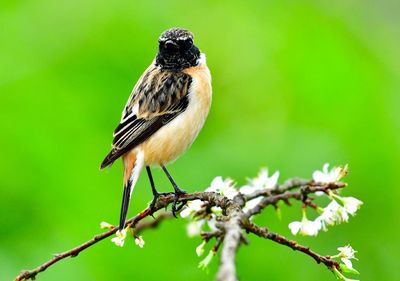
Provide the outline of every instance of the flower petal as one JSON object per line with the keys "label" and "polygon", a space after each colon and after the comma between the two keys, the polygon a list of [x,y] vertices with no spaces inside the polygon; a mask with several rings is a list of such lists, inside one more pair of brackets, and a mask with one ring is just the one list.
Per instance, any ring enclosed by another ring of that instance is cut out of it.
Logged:
{"label": "flower petal", "polygon": [[350,260],[346,258],[341,258],[341,261],[345,264],[347,268],[352,269],[353,269],[352,263],[351,260]]}
{"label": "flower petal", "polygon": [[298,221],[293,221],[295,222],[291,222],[288,226],[291,231],[293,235],[298,235],[296,234],[300,231],[302,224],[302,223]]}
{"label": "flower petal", "polygon": [[139,237],[135,237],[135,244],[139,246],[141,248],[143,248],[145,243],[145,242],[142,237],[143,236],[137,236]]}
{"label": "flower petal", "polygon": [[202,230],[203,224],[204,226],[205,221],[203,218],[202,220],[198,220],[189,222],[186,227],[187,233],[189,237],[194,237],[200,235],[200,234]]}
{"label": "flower petal", "polygon": [[114,226],[107,222],[104,222],[104,221],[100,223],[100,228],[103,229],[112,229]]}
{"label": "flower petal", "polygon": [[207,268],[211,262],[215,254],[215,252],[211,250],[210,250],[208,255],[199,263],[198,268],[204,269],[203,270]]}
{"label": "flower petal", "polygon": [[279,171],[276,171],[271,177],[267,178],[267,180],[265,186],[266,189],[274,189],[276,187],[280,173]]}
{"label": "flower petal", "polygon": [[199,256],[203,255],[204,251],[204,247],[206,244],[206,243],[204,240],[200,245],[196,247],[196,252],[197,256]]}

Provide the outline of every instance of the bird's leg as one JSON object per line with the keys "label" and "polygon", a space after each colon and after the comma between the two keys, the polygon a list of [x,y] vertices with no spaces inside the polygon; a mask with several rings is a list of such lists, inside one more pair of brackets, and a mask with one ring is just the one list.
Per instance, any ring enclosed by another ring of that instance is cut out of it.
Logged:
{"label": "bird's leg", "polygon": [[146,169],[151,186],[152,191],[153,195],[153,199],[149,207],[150,208],[151,216],[153,216],[153,214],[156,210],[155,211],[155,206],[157,201],[160,196],[169,194],[171,193],[160,193],[156,190],[150,167],[146,165]]}
{"label": "bird's leg", "polygon": [[161,165],[161,167],[166,175],[173,186],[175,192],[174,193],[175,196],[174,201],[172,207],[172,213],[176,218],[176,212],[180,211],[186,203],[187,202],[182,202],[182,204],[181,205],[177,207],[177,204],[179,199],[182,195],[186,194],[186,192],[178,187],[177,185],[168,171],[164,165]]}

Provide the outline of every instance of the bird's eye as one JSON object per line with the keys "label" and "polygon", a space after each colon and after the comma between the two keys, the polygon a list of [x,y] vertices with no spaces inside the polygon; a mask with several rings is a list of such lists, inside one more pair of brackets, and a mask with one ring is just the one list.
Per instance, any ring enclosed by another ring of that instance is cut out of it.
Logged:
{"label": "bird's eye", "polygon": [[179,46],[184,48],[186,49],[190,48],[193,44],[193,40],[190,38],[188,38],[184,40],[179,40],[178,42]]}
{"label": "bird's eye", "polygon": [[192,46],[193,44],[193,40],[190,38],[186,39],[188,40],[184,40],[188,43],[185,43],[189,46]]}

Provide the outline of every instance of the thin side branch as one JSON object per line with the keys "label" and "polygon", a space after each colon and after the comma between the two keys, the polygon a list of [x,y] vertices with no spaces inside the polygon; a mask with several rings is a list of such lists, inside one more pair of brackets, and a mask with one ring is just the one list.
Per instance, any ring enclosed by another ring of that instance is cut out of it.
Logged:
{"label": "thin side branch", "polygon": [[294,250],[302,252],[311,257],[318,263],[323,263],[328,269],[332,270],[335,268],[340,270],[339,263],[332,259],[328,256],[324,256],[317,253],[313,251],[308,247],[298,244],[295,240],[290,240],[279,234],[271,232],[266,228],[260,227],[252,223],[248,223],[245,227],[247,231],[252,233],[260,237],[268,239],[289,247]]}
{"label": "thin side branch", "polygon": [[[20,273],[15,279],[15,281],[19,281],[31,279],[34,280],[37,274],[44,271],[49,267],[65,258],[70,257],[74,257],[78,256],[80,252],[93,245],[116,233],[117,228],[113,227],[113,228],[106,232],[99,234],[95,236],[91,239],[84,243],[72,249],[59,254],[55,254],[53,258],[32,270],[25,270]],[[127,223],[133,226],[140,221],[149,215],[149,209],[145,209],[145,210],[138,214],[134,217],[130,219]],[[160,219],[156,219],[150,224],[143,224],[139,227],[139,231],[145,229],[143,228],[151,227],[159,223]],[[161,219],[165,217],[165,215],[161,215]]]}
{"label": "thin side branch", "polygon": [[166,211],[162,212],[153,220],[147,221],[142,221],[137,224],[134,230],[135,232],[135,234],[139,234],[144,230],[158,227],[161,222],[167,219],[173,218],[172,212]]}
{"label": "thin side branch", "polygon": [[[246,199],[253,199],[261,196],[265,196],[256,206],[251,209],[247,211],[246,216],[249,217],[258,214],[266,207],[270,205],[276,205],[280,201],[288,202],[290,198],[291,199],[301,200],[302,201],[309,205],[311,204],[310,201],[306,202],[308,195],[313,193],[320,192],[328,192],[329,190],[333,190],[345,187],[346,185],[345,183],[341,183],[320,185],[316,185],[314,182],[310,181],[307,185],[301,185],[300,190],[296,191],[285,191],[281,193],[274,195],[275,194],[270,194],[266,196],[264,194],[259,195],[260,191],[254,194],[250,194]],[[288,185],[286,190],[291,189],[292,186]]]}
{"label": "thin side branch", "polygon": [[275,186],[275,188],[273,189],[269,189],[259,190],[252,193],[253,194],[244,195],[244,199],[247,201],[261,196],[265,197],[270,196],[274,194],[278,194],[298,188],[309,185],[314,182],[313,181],[297,178],[286,180],[283,184]]}

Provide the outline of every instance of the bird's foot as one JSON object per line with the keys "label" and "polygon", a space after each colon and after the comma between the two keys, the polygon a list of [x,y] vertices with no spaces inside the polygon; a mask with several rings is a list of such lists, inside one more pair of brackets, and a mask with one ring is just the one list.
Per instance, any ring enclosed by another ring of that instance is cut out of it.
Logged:
{"label": "bird's foot", "polygon": [[181,203],[179,206],[178,203],[179,199],[184,195],[187,194],[186,192],[176,187],[175,190],[174,196],[175,196],[172,206],[172,213],[175,218],[177,218],[176,213],[180,211],[185,205],[188,202],[185,200],[181,201]]}
{"label": "bird's foot", "polygon": [[158,192],[153,194],[153,198],[152,202],[151,202],[149,207],[150,211],[150,215],[154,218],[154,216],[153,214],[159,209],[156,209],[156,205],[158,201],[159,197],[167,196],[174,193],[170,192],[166,192],[158,193]]}

